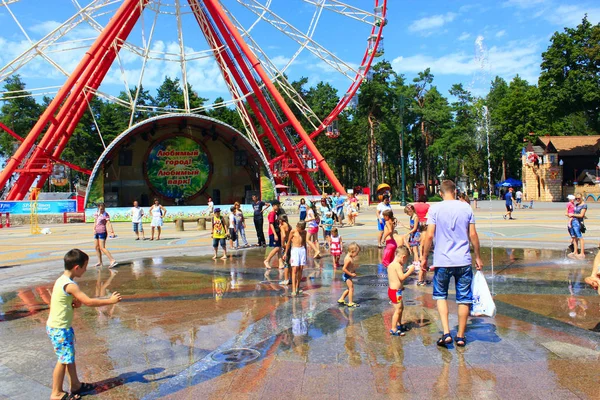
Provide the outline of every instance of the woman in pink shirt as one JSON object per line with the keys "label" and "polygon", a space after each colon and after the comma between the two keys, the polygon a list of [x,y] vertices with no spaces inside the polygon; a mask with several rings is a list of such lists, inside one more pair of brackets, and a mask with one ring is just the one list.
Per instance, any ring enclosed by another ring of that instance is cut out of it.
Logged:
{"label": "woman in pink shirt", "polygon": [[96,253],[99,261],[96,265],[97,268],[103,266],[102,259],[102,252],[109,258],[110,263],[109,268],[112,268],[118,264],[117,262],[106,248],[107,231],[107,227],[110,227],[111,232],[111,236],[115,237],[113,225],[110,222],[110,215],[106,212],[104,203],[98,204],[98,210],[94,215],[94,225],[93,229],[94,235]]}

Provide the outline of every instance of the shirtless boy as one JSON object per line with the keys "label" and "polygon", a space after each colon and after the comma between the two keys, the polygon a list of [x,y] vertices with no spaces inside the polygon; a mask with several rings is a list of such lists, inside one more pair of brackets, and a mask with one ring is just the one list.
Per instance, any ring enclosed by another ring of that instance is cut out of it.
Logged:
{"label": "shirtless boy", "polygon": [[289,251],[290,257],[290,265],[292,268],[292,296],[296,296],[300,293],[299,286],[302,277],[303,269],[307,261],[307,243],[312,247],[316,254],[319,252],[315,245],[311,241],[307,241],[306,222],[301,220],[297,224],[295,229],[291,231],[288,238],[284,255],[284,260],[286,259]]}
{"label": "shirtless boy", "polygon": [[410,252],[408,248],[404,245],[397,248],[395,254],[395,259],[388,265],[388,279],[389,283],[388,292],[388,296],[394,308],[394,313],[392,319],[392,328],[389,333],[394,336],[404,336],[405,334],[401,328],[402,324],[401,324],[403,309],[403,296],[404,282],[414,271],[414,265],[411,264],[406,273],[403,272],[403,267],[407,262]]}
{"label": "shirtless boy", "polygon": [[290,283],[289,272],[289,260],[290,260],[286,245],[291,231],[291,227],[288,221],[287,215],[282,215],[280,218],[280,233],[282,240],[283,250],[286,251],[283,258],[280,262],[279,269],[284,269],[284,279],[278,283],[282,285],[287,285]]}
{"label": "shirtless boy", "polygon": [[[352,308],[360,306],[357,303],[353,302],[354,287],[353,280],[357,275],[355,271],[359,267],[356,263],[356,259],[360,251],[359,245],[354,242],[348,247],[348,252],[344,260],[343,271],[343,276],[342,278],[349,288],[344,291],[342,295],[338,301],[338,304],[342,305],[346,305]],[[345,304],[345,298],[348,297],[349,302]]]}

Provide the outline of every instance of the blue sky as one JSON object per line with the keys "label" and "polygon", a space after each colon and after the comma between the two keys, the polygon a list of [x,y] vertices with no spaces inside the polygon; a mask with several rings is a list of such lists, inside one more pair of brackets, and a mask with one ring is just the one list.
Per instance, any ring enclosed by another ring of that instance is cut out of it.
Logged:
{"label": "blue sky", "polygon": [[[542,52],[547,48],[551,35],[566,26],[575,27],[586,12],[591,22],[596,23],[600,21],[600,3],[592,1],[525,0],[475,1],[410,1],[388,0],[388,24],[384,31],[385,59],[392,62],[394,69],[411,80],[418,72],[430,67],[435,77],[434,82],[445,95],[453,83],[461,83],[476,94],[484,94],[490,81],[496,74],[510,81],[517,73],[532,83],[537,82]],[[365,49],[369,25],[324,10],[313,37],[323,47],[356,68]],[[231,98],[213,58],[203,57],[209,48],[192,16],[187,13],[182,19],[186,53],[198,53],[198,58],[188,62],[188,79],[199,94],[212,100],[218,96]],[[75,7],[70,0],[41,1],[37,0],[23,0],[9,6],[28,35],[35,42],[75,13]],[[293,80],[306,75],[312,85],[323,79],[330,82],[343,94],[351,82],[305,49],[286,72]],[[284,66],[299,46],[262,20],[251,31],[252,37],[278,68]],[[123,50],[120,64],[113,67],[100,90],[115,96],[128,85],[132,87],[139,81],[142,59],[133,51]],[[0,65],[5,65],[30,45],[6,7],[0,6],[0,48]],[[62,50],[46,53],[68,73],[76,66],[87,45],[97,33],[89,23],[82,23],[67,36],[78,43],[60,46]],[[51,93],[65,81],[64,75],[57,69],[38,57],[19,71],[30,88],[44,88],[35,93]],[[179,49],[175,17],[160,13],[150,48],[151,54],[172,53],[166,57],[176,59]],[[301,0],[272,0],[272,9],[303,32],[308,29],[315,7]],[[156,60],[147,62],[143,85],[153,91],[166,75],[181,76],[179,63]],[[145,11],[143,23],[138,23],[129,42],[143,50],[156,13],[152,9]],[[245,28],[255,20],[256,16],[233,0],[222,0]],[[482,65],[476,59],[476,37],[482,37],[487,61]],[[374,0],[344,0],[350,4],[372,12]],[[114,4],[102,9],[103,15],[96,15],[97,22],[104,25],[115,8]],[[167,12],[174,10],[166,6],[161,9]],[[85,0],[79,3],[86,6],[91,1]],[[176,0],[162,1],[173,5]],[[255,0],[262,4],[269,0]]]}

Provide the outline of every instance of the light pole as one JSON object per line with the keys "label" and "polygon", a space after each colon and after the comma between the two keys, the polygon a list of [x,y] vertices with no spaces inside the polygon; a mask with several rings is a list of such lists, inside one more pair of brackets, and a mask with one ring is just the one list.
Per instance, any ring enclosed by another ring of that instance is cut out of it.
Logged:
{"label": "light pole", "polygon": [[[401,170],[401,205],[404,206],[406,205],[406,181],[405,170],[404,135],[404,125],[403,121],[405,102],[406,97],[400,93],[399,98],[400,126],[400,131],[399,140],[400,148]],[[395,111],[395,107],[392,107],[392,111]]]}

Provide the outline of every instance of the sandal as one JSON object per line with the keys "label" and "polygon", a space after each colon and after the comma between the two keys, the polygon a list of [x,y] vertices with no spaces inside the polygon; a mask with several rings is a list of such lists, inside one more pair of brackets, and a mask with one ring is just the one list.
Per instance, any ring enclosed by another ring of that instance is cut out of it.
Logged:
{"label": "sandal", "polygon": [[338,305],[347,305],[347,303],[343,300],[339,300],[337,301]]}
{"label": "sandal", "polygon": [[95,388],[95,386],[93,384],[81,382],[81,386],[78,390],[70,392],[73,394],[71,395],[78,395],[84,393],[90,392],[94,390]]}
{"label": "sandal", "polygon": [[398,329],[399,330],[393,331],[395,330],[390,330],[390,334],[393,336],[405,336],[405,332],[402,331]]}
{"label": "sandal", "polygon": [[466,338],[464,337],[460,337],[456,336],[454,340],[455,340],[456,346],[461,347],[465,347],[466,345]]}
{"label": "sandal", "polygon": [[353,302],[351,303],[347,303],[347,307],[352,308],[356,308],[361,306],[357,303]]}
{"label": "sandal", "polygon": [[445,347],[449,344],[451,344],[453,340],[450,334],[451,333],[444,333],[442,337],[439,340],[438,338],[437,344],[438,346]]}
{"label": "sandal", "polygon": [[81,398],[82,397],[78,394],[72,393],[67,393],[65,392],[63,396],[59,399],[62,400],[80,400]]}

